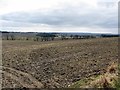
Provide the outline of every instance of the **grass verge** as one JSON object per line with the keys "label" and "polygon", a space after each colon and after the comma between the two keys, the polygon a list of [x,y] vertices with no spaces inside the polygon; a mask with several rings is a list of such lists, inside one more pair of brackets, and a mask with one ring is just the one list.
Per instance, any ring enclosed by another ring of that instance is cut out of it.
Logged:
{"label": "grass verge", "polygon": [[115,89],[120,90],[120,79],[118,77],[118,73],[120,70],[120,64],[118,67],[118,64],[114,63],[112,63],[107,69],[105,74],[96,76],[94,76],[87,78],[81,80],[74,83],[69,87],[72,88],[117,88]]}

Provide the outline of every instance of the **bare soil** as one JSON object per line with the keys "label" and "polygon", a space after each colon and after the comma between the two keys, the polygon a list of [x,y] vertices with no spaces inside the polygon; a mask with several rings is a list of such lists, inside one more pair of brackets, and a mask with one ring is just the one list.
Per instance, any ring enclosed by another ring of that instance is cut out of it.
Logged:
{"label": "bare soil", "polygon": [[117,62],[118,60],[118,38],[100,38],[96,39],[91,39],[73,40],[53,41],[45,42],[25,41],[3,41],[2,61],[3,61],[3,88],[7,88],[11,87],[15,88],[19,87],[36,88],[43,88],[41,87],[48,88],[56,88],[67,87],[73,83],[82,79],[82,78],[86,78],[94,75],[98,75],[102,74],[106,72],[106,68],[110,65],[111,62]]}

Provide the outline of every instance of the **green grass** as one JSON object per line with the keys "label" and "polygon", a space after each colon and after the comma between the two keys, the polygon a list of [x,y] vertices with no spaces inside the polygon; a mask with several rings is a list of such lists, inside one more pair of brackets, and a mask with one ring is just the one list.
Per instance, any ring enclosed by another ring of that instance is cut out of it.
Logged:
{"label": "green grass", "polygon": [[[118,76],[118,80],[115,80],[114,84],[115,82],[115,88],[118,90],[120,90],[120,78]],[[118,65],[118,71],[119,69],[118,73],[120,72],[120,65]],[[118,74],[118,75],[119,75],[120,74]]]}
{"label": "green grass", "polygon": [[[93,81],[99,79],[101,75],[98,75],[84,79],[82,79],[76,82],[72,85],[71,84],[70,88],[81,88],[81,87],[89,85],[91,81]],[[115,89],[120,90],[120,78],[116,79],[114,79],[113,83],[109,84],[110,86],[107,87],[113,88],[117,88]],[[102,87],[96,84],[94,87],[95,88],[99,88]],[[118,73],[120,70],[120,64],[118,67]]]}
{"label": "green grass", "polygon": [[119,79],[113,83],[115,83],[115,88],[118,90],[120,90],[120,79]]}
{"label": "green grass", "polygon": [[99,78],[100,75],[96,75],[90,78],[88,78],[82,79],[76,82],[72,85],[71,84],[70,88],[81,88],[79,87],[89,85],[90,82],[94,80]]}
{"label": "green grass", "polygon": [[70,88],[81,88],[79,87],[85,84],[87,83],[85,82],[89,82],[87,80],[83,79],[81,80],[80,80],[76,82],[72,85],[71,84]]}

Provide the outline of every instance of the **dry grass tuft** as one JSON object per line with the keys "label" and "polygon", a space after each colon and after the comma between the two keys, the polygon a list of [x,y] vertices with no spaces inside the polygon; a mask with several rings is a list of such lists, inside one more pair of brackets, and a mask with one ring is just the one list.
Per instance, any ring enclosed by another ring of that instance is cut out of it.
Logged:
{"label": "dry grass tuft", "polygon": [[107,71],[107,73],[112,73],[110,74],[115,73],[116,73],[118,66],[119,65],[113,62],[108,68]]}
{"label": "dry grass tuft", "polygon": [[105,88],[109,88],[114,87],[114,83],[116,79],[117,81],[118,77],[118,73],[117,75],[118,69],[117,70],[118,65],[116,63],[112,63],[107,69],[107,71],[104,75],[100,75],[100,77],[99,78],[95,80],[90,83],[90,87],[94,87]]}

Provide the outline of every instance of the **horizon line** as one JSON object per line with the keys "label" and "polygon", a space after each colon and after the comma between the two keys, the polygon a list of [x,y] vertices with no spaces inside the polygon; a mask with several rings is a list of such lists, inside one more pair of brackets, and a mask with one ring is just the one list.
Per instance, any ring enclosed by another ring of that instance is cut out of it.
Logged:
{"label": "horizon line", "polygon": [[116,33],[104,32],[63,32],[65,31],[61,32],[57,31],[59,32],[55,31],[45,32],[40,32],[28,31],[29,32],[25,31],[3,31],[1,30],[0,32],[5,32],[18,33],[84,33],[88,34],[86,33],[93,34],[118,34],[120,33]]}

